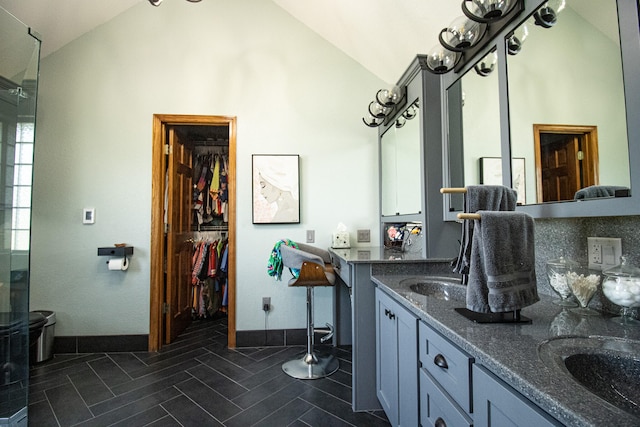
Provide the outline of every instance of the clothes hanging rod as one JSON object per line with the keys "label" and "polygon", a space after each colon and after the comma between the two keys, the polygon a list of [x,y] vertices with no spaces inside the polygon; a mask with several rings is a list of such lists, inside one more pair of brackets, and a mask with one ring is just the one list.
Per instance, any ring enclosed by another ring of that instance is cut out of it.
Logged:
{"label": "clothes hanging rod", "polygon": [[451,193],[466,193],[468,189],[464,188],[441,188],[440,191],[442,194]]}

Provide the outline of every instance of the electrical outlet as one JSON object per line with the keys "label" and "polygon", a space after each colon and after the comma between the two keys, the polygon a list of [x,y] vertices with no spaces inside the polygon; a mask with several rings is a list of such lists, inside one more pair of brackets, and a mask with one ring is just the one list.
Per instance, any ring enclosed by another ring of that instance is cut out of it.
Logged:
{"label": "electrical outlet", "polygon": [[604,270],[619,264],[622,253],[621,238],[589,237],[588,238],[588,261],[590,269]]}
{"label": "electrical outlet", "polygon": [[270,305],[271,298],[269,297],[263,297],[262,300],[262,307],[263,311],[268,312],[270,311],[271,303]]}
{"label": "electrical outlet", "polygon": [[370,230],[366,229],[361,229],[363,230],[357,230],[357,242],[370,242]]}
{"label": "electrical outlet", "polygon": [[315,241],[315,231],[313,230],[307,230],[306,233],[306,243],[314,243]]}

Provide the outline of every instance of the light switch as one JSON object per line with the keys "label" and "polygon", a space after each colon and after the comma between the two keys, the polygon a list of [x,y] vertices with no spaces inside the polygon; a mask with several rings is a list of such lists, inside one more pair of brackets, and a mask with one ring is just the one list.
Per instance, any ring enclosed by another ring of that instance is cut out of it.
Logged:
{"label": "light switch", "polygon": [[83,209],[83,224],[94,224],[95,222],[95,208],[87,208]]}

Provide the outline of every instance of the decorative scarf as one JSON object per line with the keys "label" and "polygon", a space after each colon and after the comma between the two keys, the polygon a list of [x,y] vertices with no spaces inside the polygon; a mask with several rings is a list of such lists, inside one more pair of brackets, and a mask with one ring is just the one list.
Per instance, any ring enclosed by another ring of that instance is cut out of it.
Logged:
{"label": "decorative scarf", "polygon": [[[280,246],[284,244],[284,245],[292,247],[297,249],[298,245],[294,242],[288,239],[282,239],[277,242],[271,252],[267,266],[267,272],[270,276],[275,277],[276,280],[281,280],[282,273],[283,269],[283,264],[281,255],[280,250]],[[293,276],[297,278],[299,274],[299,269],[289,269]]]}

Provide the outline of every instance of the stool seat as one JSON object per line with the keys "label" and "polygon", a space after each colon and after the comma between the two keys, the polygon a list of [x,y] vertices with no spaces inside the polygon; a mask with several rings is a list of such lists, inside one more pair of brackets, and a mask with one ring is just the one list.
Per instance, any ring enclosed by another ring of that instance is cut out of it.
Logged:
{"label": "stool seat", "polygon": [[[333,355],[320,353],[314,350],[314,336],[316,331],[313,321],[313,292],[315,287],[322,286],[333,286],[335,282],[335,272],[331,265],[328,251],[302,244],[298,244],[298,248],[287,246],[280,246],[280,252],[282,257],[283,265],[291,269],[299,269],[299,275],[289,281],[289,287],[306,287],[307,291],[307,350],[295,359],[285,362],[282,366],[283,371],[290,376],[300,379],[316,379],[328,376],[337,371],[339,367],[339,362]],[[321,330],[329,333],[321,338],[321,343],[329,340],[333,335],[333,327],[327,323],[328,330]]]}

